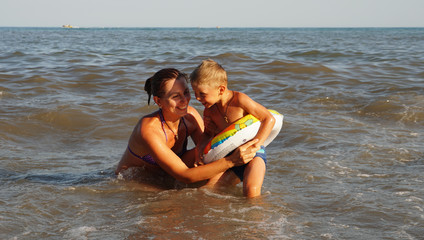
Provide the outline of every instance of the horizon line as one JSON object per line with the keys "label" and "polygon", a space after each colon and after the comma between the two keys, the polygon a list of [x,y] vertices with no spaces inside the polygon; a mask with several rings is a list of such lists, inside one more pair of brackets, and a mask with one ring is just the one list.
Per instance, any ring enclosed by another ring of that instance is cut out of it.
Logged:
{"label": "horizon line", "polygon": [[[335,28],[333,29],[342,28],[424,28],[424,26],[367,26],[305,26],[287,27],[289,26],[281,27],[268,27],[264,26],[248,27],[236,27],[238,26],[232,27],[227,26],[225,27],[221,26],[209,27],[194,26],[188,27],[189,26],[184,27],[168,26],[170,27],[158,26],[149,26],[151,27],[145,26],[107,26],[74,26],[68,29],[89,28],[144,28],[148,29],[157,28],[169,28],[192,29],[213,29],[238,28],[242,29],[249,28],[270,28],[281,29],[285,28],[289,29],[298,28]],[[66,27],[60,26],[0,26],[0,28],[64,28]]]}

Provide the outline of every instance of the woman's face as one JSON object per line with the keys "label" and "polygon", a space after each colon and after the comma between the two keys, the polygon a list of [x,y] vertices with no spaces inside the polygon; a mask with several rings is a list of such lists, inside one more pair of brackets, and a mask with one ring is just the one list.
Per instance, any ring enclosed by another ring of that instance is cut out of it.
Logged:
{"label": "woman's face", "polygon": [[164,94],[158,100],[157,104],[165,111],[169,111],[181,116],[187,115],[187,109],[189,102],[191,98],[189,89],[185,79],[181,77],[173,80],[169,80],[164,83],[163,88]]}

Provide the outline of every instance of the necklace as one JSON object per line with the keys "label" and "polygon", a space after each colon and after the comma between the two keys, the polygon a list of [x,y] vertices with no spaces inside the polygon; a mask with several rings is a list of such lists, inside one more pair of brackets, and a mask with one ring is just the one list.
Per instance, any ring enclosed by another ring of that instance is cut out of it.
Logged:
{"label": "necklace", "polygon": [[[163,122],[165,123],[168,128],[173,134],[176,141],[178,140],[178,133],[179,127],[181,123],[181,118],[179,121],[176,132],[177,132],[177,134],[175,133],[166,121],[164,116],[162,112],[162,110],[160,107],[159,111],[160,121],[161,119],[163,131],[165,131],[165,128],[163,126]],[[166,136],[166,133],[165,134]]]}
{"label": "necklace", "polygon": [[169,129],[170,129],[174,136],[175,140],[178,140],[178,132],[179,126],[181,122],[181,119],[179,123],[176,132],[177,130],[177,134],[175,133],[165,120],[164,121],[165,123]]}
{"label": "necklace", "polygon": [[228,123],[229,123],[227,115],[228,108],[234,97],[234,92],[232,91],[231,90],[232,96],[230,100],[227,104],[225,111],[225,112],[223,115],[219,109],[218,105],[217,108],[219,112],[223,117],[227,124]]}

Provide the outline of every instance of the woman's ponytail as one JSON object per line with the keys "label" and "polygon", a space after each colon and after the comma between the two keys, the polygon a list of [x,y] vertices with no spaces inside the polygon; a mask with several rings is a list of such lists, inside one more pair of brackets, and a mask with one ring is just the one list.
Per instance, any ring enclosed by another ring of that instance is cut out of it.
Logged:
{"label": "woman's ponytail", "polygon": [[144,89],[147,93],[148,95],[148,104],[149,106],[151,97],[152,93],[152,78],[154,77],[150,77],[150,78],[146,80],[145,84]]}

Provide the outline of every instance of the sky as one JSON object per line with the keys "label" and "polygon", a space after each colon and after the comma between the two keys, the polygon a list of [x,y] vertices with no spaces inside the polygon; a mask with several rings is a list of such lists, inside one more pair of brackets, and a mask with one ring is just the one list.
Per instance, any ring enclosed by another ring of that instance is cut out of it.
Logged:
{"label": "sky", "polygon": [[0,27],[59,27],[65,24],[82,27],[223,27],[424,27],[424,0],[254,0],[217,0],[211,1],[191,0],[38,0],[0,0]]}

